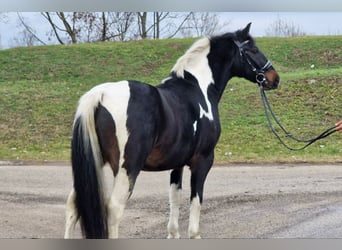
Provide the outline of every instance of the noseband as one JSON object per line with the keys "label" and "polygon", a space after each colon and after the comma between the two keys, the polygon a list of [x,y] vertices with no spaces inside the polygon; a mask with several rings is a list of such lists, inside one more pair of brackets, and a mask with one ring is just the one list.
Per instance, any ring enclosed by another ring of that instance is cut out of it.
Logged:
{"label": "noseband", "polygon": [[251,62],[253,61],[250,55],[247,54],[245,49],[242,47],[250,41],[248,40],[247,40],[241,43],[239,41],[235,41],[234,39],[234,42],[237,46],[239,50],[240,55],[247,63],[251,68],[254,73],[255,71],[256,77],[256,81],[258,84],[259,85],[263,85],[267,87],[268,83],[265,74],[265,72],[269,70],[272,66],[271,60],[270,62],[268,59],[264,65],[260,67],[259,65],[255,65]]}

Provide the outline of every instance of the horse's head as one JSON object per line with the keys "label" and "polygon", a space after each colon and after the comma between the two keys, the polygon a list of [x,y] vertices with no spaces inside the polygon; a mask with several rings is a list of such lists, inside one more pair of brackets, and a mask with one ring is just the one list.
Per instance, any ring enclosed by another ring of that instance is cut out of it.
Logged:
{"label": "horse's head", "polygon": [[255,43],[254,39],[250,36],[249,32],[251,24],[250,22],[244,29],[235,32],[236,36],[233,39],[237,49],[236,59],[233,66],[238,76],[243,77],[251,81],[262,85],[266,89],[274,89],[278,87],[279,81],[279,76],[272,64],[258,48]]}

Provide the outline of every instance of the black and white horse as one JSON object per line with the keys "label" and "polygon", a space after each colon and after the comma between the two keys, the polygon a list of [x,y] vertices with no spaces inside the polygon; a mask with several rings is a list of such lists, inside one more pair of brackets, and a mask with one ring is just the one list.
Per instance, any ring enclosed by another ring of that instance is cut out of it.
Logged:
{"label": "black and white horse", "polygon": [[[122,217],[126,203],[132,193],[136,179],[141,170],[150,171],[171,170],[169,199],[170,203],[170,214],[167,229],[169,238],[179,238],[178,222],[183,166],[190,166],[191,180],[190,211],[188,233],[190,238],[200,238],[199,224],[204,182],[214,160],[214,149],[220,135],[220,126],[218,104],[228,81],[234,76],[243,77],[253,82],[261,84],[268,89],[276,88],[279,82],[279,77],[272,65],[257,47],[249,33],[250,23],[243,30],[198,40],[178,59],[169,76],[156,87],[138,81],[124,81],[113,83],[106,83],[96,86],[81,97],[75,117],[72,140],[72,165],[74,185],[66,203],[66,225],[65,238],[69,238],[76,223],[80,218],[83,235],[88,238],[117,238],[119,223]],[[113,171],[114,179],[113,189],[108,201],[104,197],[102,167],[108,163]]]}

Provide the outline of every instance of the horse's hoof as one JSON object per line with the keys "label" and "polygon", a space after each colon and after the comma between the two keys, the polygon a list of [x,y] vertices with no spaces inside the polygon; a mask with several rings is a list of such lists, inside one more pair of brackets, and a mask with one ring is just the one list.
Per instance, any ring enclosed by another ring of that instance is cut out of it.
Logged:
{"label": "horse's hoof", "polygon": [[195,235],[190,235],[189,239],[190,238],[191,239],[201,239],[201,238],[200,234],[193,234]]}
{"label": "horse's hoof", "polygon": [[174,233],[176,234],[168,234],[167,239],[179,239],[180,238],[180,234],[178,233]]}

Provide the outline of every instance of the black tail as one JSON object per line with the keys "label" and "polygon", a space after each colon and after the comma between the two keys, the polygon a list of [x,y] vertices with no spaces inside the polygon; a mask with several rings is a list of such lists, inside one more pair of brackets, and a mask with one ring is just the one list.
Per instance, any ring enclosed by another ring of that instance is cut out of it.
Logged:
{"label": "black tail", "polygon": [[[76,194],[76,204],[83,234],[87,238],[108,238],[108,231],[107,218],[103,195],[102,180],[102,176],[100,173],[102,160],[98,159],[102,159],[99,155],[99,147],[95,129],[94,128],[94,115],[84,116],[81,114],[76,119],[74,125],[72,141],[72,166],[74,183],[74,187]],[[88,121],[83,121],[88,119]]]}

